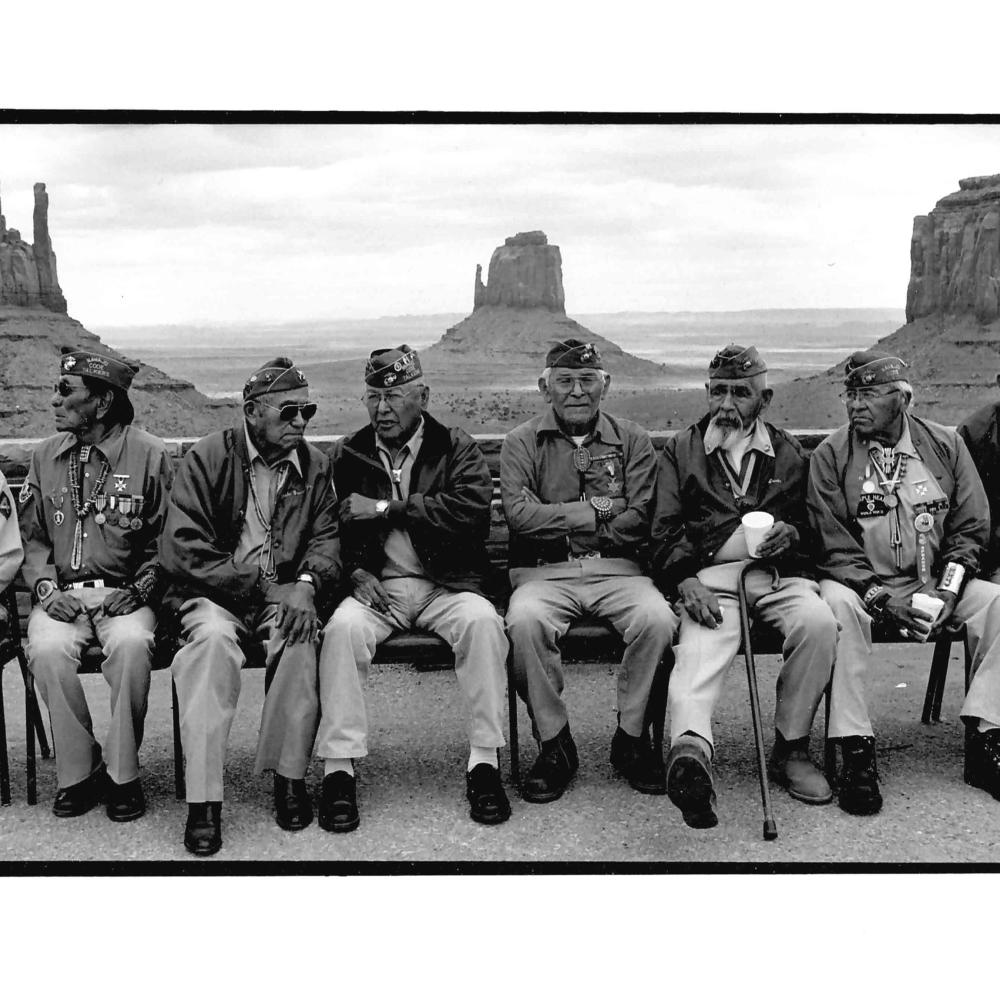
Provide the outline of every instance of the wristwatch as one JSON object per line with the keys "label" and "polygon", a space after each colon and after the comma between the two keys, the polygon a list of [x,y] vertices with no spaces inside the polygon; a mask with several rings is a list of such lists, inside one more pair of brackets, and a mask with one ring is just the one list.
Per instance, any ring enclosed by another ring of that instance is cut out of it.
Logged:
{"label": "wristwatch", "polygon": [[318,590],[317,580],[312,572],[304,571],[298,574],[296,578],[296,582],[304,582],[310,584],[313,588],[314,592]]}
{"label": "wristwatch", "polygon": [[380,516],[385,516],[389,507],[389,501],[385,499],[376,501],[375,508],[376,514]]}
{"label": "wristwatch", "polygon": [[609,497],[601,496],[592,496],[589,501],[596,513],[598,522],[606,522],[611,520],[613,516],[613,508],[612,501]]}
{"label": "wristwatch", "polygon": [[36,599],[39,604],[43,602],[57,590],[56,584],[50,579],[41,579],[36,583],[34,591]]}

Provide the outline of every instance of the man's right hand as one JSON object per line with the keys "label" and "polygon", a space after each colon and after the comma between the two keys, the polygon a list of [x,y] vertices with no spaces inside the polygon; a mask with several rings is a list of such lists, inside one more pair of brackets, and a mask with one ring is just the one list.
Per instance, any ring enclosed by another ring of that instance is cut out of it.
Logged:
{"label": "man's right hand", "polygon": [[900,631],[908,633],[910,637],[922,641],[926,639],[930,633],[935,620],[930,614],[912,607],[909,599],[902,597],[892,597],[886,604],[883,610],[883,620],[891,625],[895,625]]}
{"label": "man's right hand", "polygon": [[351,577],[354,586],[353,597],[362,604],[384,614],[389,612],[389,597],[378,578],[368,571],[359,568],[352,572]]}
{"label": "man's right hand", "polygon": [[74,620],[85,611],[83,604],[72,592],[56,591],[41,604],[43,609],[54,620],[68,623]]}
{"label": "man's right hand", "polygon": [[715,629],[723,620],[723,615],[717,597],[713,591],[707,587],[696,577],[690,577],[681,582],[678,589],[681,600],[689,616],[695,621],[709,628]]}

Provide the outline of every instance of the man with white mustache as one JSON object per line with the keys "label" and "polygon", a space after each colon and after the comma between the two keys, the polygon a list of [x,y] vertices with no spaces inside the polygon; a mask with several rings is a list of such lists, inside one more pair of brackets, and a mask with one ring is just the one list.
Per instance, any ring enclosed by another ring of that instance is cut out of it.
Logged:
{"label": "man with white mustache", "polygon": [[770,777],[800,801],[819,805],[832,801],[830,786],[808,756],[809,735],[815,713],[831,674],[836,650],[837,623],[809,575],[810,541],[805,507],[808,461],[796,439],[762,420],[773,394],[767,386],[766,367],[755,347],[727,346],[711,361],[706,385],[709,411],[700,421],[667,441],[659,462],[652,540],[651,576],[669,598],[677,598],[683,610],[668,696],[671,748],[667,761],[667,792],[689,826],[703,828],[716,826],[711,719],[728,667],[740,647],[737,578],[749,555],[741,516],[750,511],[767,511],[775,522],[756,552],[773,570],[754,569],[747,575],[747,594],[751,614],[782,632],[784,663],[776,685],[775,740],[768,767]]}

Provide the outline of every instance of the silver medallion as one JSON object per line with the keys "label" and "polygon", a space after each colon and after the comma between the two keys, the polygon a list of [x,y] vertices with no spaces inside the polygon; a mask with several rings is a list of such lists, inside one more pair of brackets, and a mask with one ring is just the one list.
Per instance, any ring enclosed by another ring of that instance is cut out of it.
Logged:
{"label": "silver medallion", "polygon": [[102,525],[106,522],[106,518],[104,514],[99,512],[95,516],[95,521],[98,525]]}
{"label": "silver medallion", "polygon": [[868,479],[863,482],[862,487],[862,491],[866,493],[870,493],[875,492],[876,487],[874,481]]}
{"label": "silver medallion", "polygon": [[139,530],[143,525],[142,520],[138,517],[133,517],[130,522],[131,529],[135,530]]}
{"label": "silver medallion", "polygon": [[934,516],[928,512],[922,512],[914,517],[914,527],[916,531],[922,534],[929,532],[933,529],[935,522]]}
{"label": "silver medallion", "polygon": [[130,523],[130,518],[124,515],[121,515],[118,522],[120,527],[125,528],[129,527]]}
{"label": "silver medallion", "polygon": [[592,463],[592,457],[589,451],[586,447],[580,446],[573,451],[573,460],[575,468],[580,472],[586,472],[590,467]]}
{"label": "silver medallion", "polygon": [[897,507],[898,503],[898,497],[894,494],[887,494],[884,498],[884,504],[889,509],[893,509]]}

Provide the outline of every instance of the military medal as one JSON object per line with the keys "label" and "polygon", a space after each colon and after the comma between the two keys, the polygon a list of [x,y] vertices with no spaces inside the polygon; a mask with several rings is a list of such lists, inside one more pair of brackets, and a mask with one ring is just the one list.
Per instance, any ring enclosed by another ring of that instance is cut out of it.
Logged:
{"label": "military medal", "polygon": [[140,516],[144,503],[144,497],[140,494],[131,496],[131,512],[133,516],[130,522],[130,527],[134,530],[138,530],[143,526],[143,522]]}
{"label": "military medal", "polygon": [[583,473],[589,470],[592,463],[592,457],[588,449],[584,446],[580,446],[575,449],[573,453],[573,459],[574,465],[578,472]]}
{"label": "military medal", "polygon": [[95,515],[95,522],[100,525],[106,523],[106,517],[103,512],[108,504],[108,499],[106,495],[102,494],[94,496],[94,506],[97,513]]}
{"label": "military medal", "polygon": [[897,496],[893,493],[889,493],[884,496],[883,501],[886,507],[891,510],[897,507],[899,501]]}
{"label": "military medal", "polygon": [[917,532],[921,534],[925,534],[933,529],[935,521],[933,515],[927,512],[922,512],[914,517],[914,527]]}
{"label": "military medal", "polygon": [[54,525],[60,526],[64,523],[65,517],[63,511],[57,508],[53,516]]}
{"label": "military medal", "polygon": [[876,488],[874,481],[870,479],[866,479],[862,485],[862,491],[865,493],[874,493]]}
{"label": "military medal", "polygon": [[124,493],[128,486],[129,474],[114,474],[115,488],[116,492],[120,493]]}

